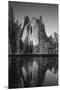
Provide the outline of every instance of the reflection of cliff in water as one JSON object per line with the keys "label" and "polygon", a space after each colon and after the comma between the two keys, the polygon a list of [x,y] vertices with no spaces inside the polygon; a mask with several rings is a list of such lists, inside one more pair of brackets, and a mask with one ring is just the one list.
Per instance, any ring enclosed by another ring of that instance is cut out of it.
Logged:
{"label": "reflection of cliff in water", "polygon": [[[36,77],[38,81],[39,85],[38,83],[38,86],[42,86],[43,84],[43,86],[52,85],[50,84],[54,85],[58,85],[58,79],[57,78],[58,66],[57,67],[58,63],[57,65],[58,61],[56,57],[51,57],[53,58],[49,57],[51,58],[47,57],[49,58],[44,57],[40,58],[42,57],[35,57],[37,56],[33,57],[35,56],[29,57],[27,56],[23,57],[25,56],[21,57],[23,56],[20,57],[19,55],[19,59],[16,55],[15,58],[10,59],[12,60],[11,66],[10,64],[9,77],[10,75],[9,79],[10,83],[9,81],[11,88],[12,86],[15,87],[24,87],[22,86],[27,87],[31,86],[32,77],[32,73],[30,73],[31,74],[30,77],[28,73],[27,76],[28,77],[30,78],[27,78],[26,82],[25,82],[22,71],[23,70],[21,70],[23,66],[27,71],[29,73],[29,71],[28,67],[32,67],[33,66],[33,62],[36,61],[37,61],[39,68],[37,73],[35,73],[39,76],[37,77]],[[23,78],[24,84],[22,85],[21,79]],[[54,77],[53,79],[51,78]],[[33,84],[32,85],[33,87]]]}

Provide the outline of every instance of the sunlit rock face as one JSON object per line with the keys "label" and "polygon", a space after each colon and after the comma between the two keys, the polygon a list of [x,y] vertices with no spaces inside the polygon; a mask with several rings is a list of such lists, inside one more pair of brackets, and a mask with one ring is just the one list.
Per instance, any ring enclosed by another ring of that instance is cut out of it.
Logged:
{"label": "sunlit rock face", "polygon": [[21,38],[22,42],[28,43],[24,41],[27,41],[29,32],[29,27],[28,29],[29,25],[28,27],[30,20],[29,22],[29,17],[27,15],[23,20],[21,27],[22,37]]}
{"label": "sunlit rock face", "polygon": [[[48,38],[45,32],[45,28],[43,22],[42,22],[42,17],[40,17],[40,20],[35,17],[33,17],[32,20],[28,22],[28,24],[25,25],[23,29],[23,34],[22,34],[22,37],[21,39],[23,43],[28,46],[27,47],[31,49],[31,47],[34,47],[32,48],[33,51],[32,51],[32,53],[40,53],[43,54],[44,51],[44,54],[47,53],[47,49],[48,49],[48,42],[47,42],[47,38]],[[45,45],[45,44],[47,44]],[[47,46],[46,45],[47,45]]]}
{"label": "sunlit rock face", "polygon": [[39,36],[39,24],[36,18],[34,16],[31,21],[32,32],[32,36],[33,46],[37,46],[39,43],[38,34]]}
{"label": "sunlit rock face", "polygon": [[28,42],[26,42],[28,38],[28,35],[27,24],[24,28],[23,34],[21,39],[23,43],[24,42],[26,43]]}
{"label": "sunlit rock face", "polygon": [[28,48],[31,49],[31,47],[37,46],[39,43],[38,35],[39,31],[39,23],[38,23],[36,18],[33,17],[31,21],[32,22],[30,22],[26,25],[25,25],[23,29],[23,33],[21,39],[21,41],[25,44],[23,45],[27,45]]}
{"label": "sunlit rock face", "polygon": [[24,28],[23,35],[22,36],[22,40],[23,42],[28,39],[28,46],[31,42],[33,45],[33,46],[37,46],[39,42],[38,38],[39,28],[39,23],[38,23],[36,18],[34,17],[33,17],[30,24],[27,24]]}

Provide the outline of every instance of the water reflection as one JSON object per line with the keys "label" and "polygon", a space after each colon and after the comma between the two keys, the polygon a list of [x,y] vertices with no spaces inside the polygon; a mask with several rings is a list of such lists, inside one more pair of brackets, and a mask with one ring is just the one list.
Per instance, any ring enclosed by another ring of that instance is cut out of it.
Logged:
{"label": "water reflection", "polygon": [[[17,57],[19,56],[12,57],[14,56],[9,56],[9,86],[11,89],[11,87],[13,88],[16,87],[14,88],[19,87],[30,87],[35,86],[33,87],[38,86],[44,86],[55,85],[53,86],[58,85],[58,57],[43,57],[31,56],[25,55],[27,56],[23,56],[19,57],[21,56]],[[23,73],[22,69],[22,67],[25,73]],[[25,79],[24,74],[26,75],[26,77]]]}

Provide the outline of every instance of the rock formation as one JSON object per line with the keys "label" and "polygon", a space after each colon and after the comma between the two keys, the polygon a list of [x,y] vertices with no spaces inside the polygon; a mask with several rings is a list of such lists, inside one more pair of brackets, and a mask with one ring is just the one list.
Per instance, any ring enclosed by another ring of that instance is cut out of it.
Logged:
{"label": "rock formation", "polygon": [[[48,46],[49,44],[48,44],[48,38],[45,31],[45,27],[42,19],[42,16],[40,16],[40,19],[38,19],[36,17],[33,17],[31,21],[28,19],[28,16],[23,20],[24,22],[22,23],[22,25],[21,25],[21,32],[18,39],[18,43],[17,43],[19,47],[19,40],[21,40],[22,44],[25,45],[22,47],[27,46],[27,48],[25,47],[25,51],[28,48],[29,49],[28,52],[31,52],[29,51],[31,49],[31,47],[33,47],[32,49],[34,50],[32,50],[32,53],[41,53],[41,54],[47,54],[48,53]],[[23,49],[22,51],[24,51]],[[21,44],[21,43],[20,43]],[[23,43],[24,43],[24,44]],[[19,48],[20,48],[20,47]]]}

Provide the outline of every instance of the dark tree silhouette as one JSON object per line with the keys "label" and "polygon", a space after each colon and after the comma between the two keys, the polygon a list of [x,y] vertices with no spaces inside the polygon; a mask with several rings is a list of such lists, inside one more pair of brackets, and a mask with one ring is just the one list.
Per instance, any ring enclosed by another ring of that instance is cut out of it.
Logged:
{"label": "dark tree silhouette", "polygon": [[9,7],[9,41],[11,46],[11,50],[13,50],[10,52],[15,53],[16,51],[16,39],[19,27],[18,23],[18,19],[16,23],[15,21],[13,8],[11,7]]}

